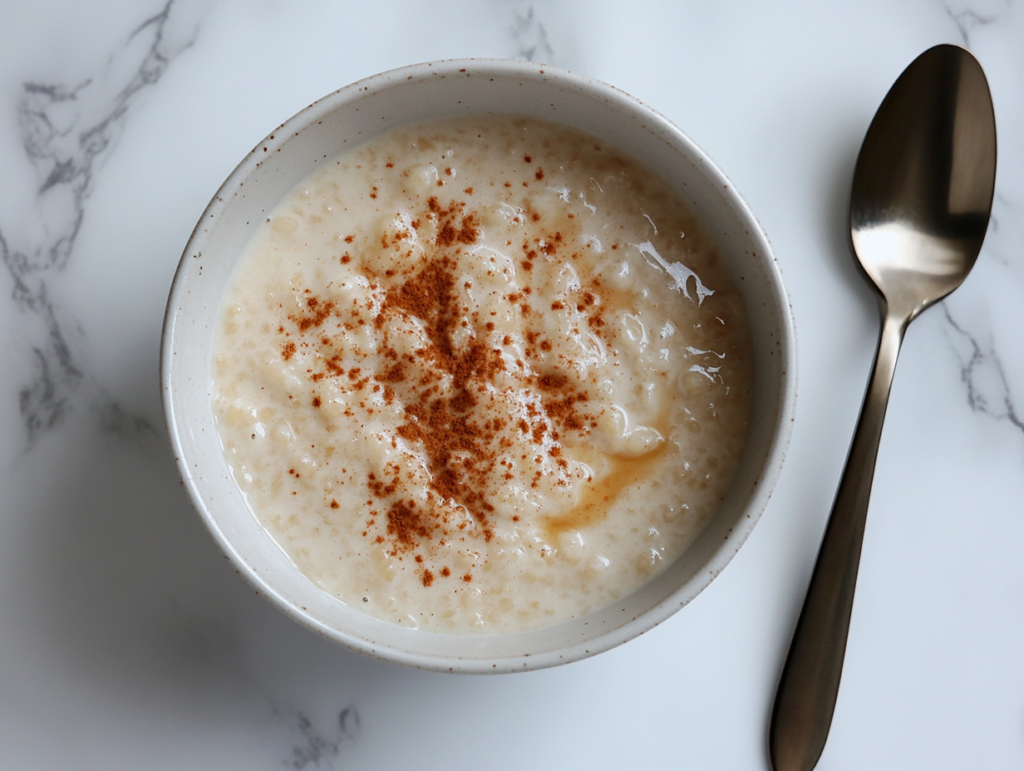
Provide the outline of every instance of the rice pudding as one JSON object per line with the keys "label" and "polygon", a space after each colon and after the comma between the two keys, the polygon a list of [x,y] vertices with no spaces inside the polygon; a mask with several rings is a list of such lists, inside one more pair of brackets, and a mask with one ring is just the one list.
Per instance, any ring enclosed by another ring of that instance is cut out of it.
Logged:
{"label": "rice pudding", "polygon": [[306,576],[350,606],[407,627],[440,632],[507,632],[537,628],[585,615],[635,591],[682,554],[723,499],[745,443],[753,388],[751,343],[742,300],[710,240],[676,193],[650,171],[582,131],[536,119],[480,114],[389,131],[331,160],[294,190],[261,224],[240,262],[224,300],[215,349],[213,397],[220,438],[231,470],[255,516]]}

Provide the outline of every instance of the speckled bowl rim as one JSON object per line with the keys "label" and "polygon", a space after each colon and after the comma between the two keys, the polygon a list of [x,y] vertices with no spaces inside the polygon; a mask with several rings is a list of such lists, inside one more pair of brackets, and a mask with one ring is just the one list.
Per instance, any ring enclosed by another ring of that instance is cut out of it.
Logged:
{"label": "speckled bowl rim", "polygon": [[[767,236],[747,204],[723,172],[671,121],[633,96],[600,81],[555,67],[516,60],[490,59],[452,59],[415,64],[373,75],[344,87],[312,103],[275,129],[238,164],[208,204],[185,248],[172,283],[163,325],[160,374],[164,411],[176,464],[197,512],[223,551],[257,592],[301,624],[326,639],[378,659],[429,670],[465,673],[498,673],[539,669],[583,659],[620,645],[664,621],[698,595],[722,571],[749,536],[769,500],[782,468],[791,436],[796,406],[797,371],[795,325],[791,304],[783,284],[781,270]],[[410,82],[467,73],[520,78],[525,82],[544,80],[586,94],[624,112],[642,116],[645,128],[664,137],[720,186],[757,248],[768,287],[781,314],[778,345],[782,369],[777,420],[760,476],[741,516],[703,568],[658,604],[595,637],[539,653],[488,658],[468,658],[430,654],[381,645],[326,624],[286,599],[243,559],[213,517],[202,494],[183,446],[182,431],[187,429],[185,418],[176,412],[173,379],[178,312],[189,291],[188,261],[202,249],[205,233],[225,210],[231,197],[259,167],[266,154],[279,149],[286,141],[335,111],[357,103],[365,95]]]}

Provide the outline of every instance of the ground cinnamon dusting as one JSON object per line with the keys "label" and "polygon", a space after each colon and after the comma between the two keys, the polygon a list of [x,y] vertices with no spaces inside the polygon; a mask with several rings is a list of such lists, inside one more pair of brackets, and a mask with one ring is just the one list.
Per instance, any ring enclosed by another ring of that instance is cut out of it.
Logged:
{"label": "ground cinnamon dusting", "polygon": [[[340,366],[344,352],[339,340],[318,331],[322,369],[307,371],[310,382],[347,377],[350,392],[361,392],[372,380],[374,393],[384,384],[386,405],[401,397],[405,418],[395,431],[395,437],[422,451],[429,472],[428,501],[414,501],[397,464],[382,477],[369,473],[366,485],[372,496],[365,504],[370,513],[365,534],[372,541],[389,543],[388,554],[397,558],[412,554],[421,563],[423,550],[448,537],[493,539],[491,485],[502,456],[521,441],[520,435],[566,469],[558,440],[565,432],[588,433],[592,420],[579,410],[587,401],[587,394],[576,389],[564,372],[537,359],[552,348],[550,342],[528,331],[527,363],[517,360],[515,377],[538,392],[539,400],[528,405],[528,418],[512,423],[490,406],[495,379],[507,372],[502,350],[488,346],[483,337],[472,336],[458,344],[456,330],[469,327],[458,289],[460,260],[479,237],[479,215],[463,201],[442,202],[434,195],[411,225],[418,230],[423,219],[434,222],[435,234],[421,260],[402,270],[388,269],[383,276],[367,276],[387,291],[375,317],[363,318],[367,309],[356,304],[347,310],[306,290],[303,312],[289,315],[290,328],[280,327],[279,334],[290,336],[321,328],[329,317],[341,317],[344,330],[370,321],[383,338],[380,350],[387,365],[374,369]],[[399,355],[388,335],[394,320],[407,317],[422,326],[429,344],[412,354]],[[538,253],[554,254],[563,236],[559,233],[532,243],[524,242],[522,266],[527,281]],[[533,310],[520,299],[534,290],[528,285],[506,298],[528,316]],[[282,345],[282,357],[288,361],[296,351],[296,342],[288,341]],[[580,295],[579,308],[594,306],[596,297],[590,292]],[[422,572],[422,586],[431,587],[435,575],[429,569]],[[401,239],[384,236],[380,248],[390,248]],[[459,511],[469,512],[472,525],[458,516]],[[321,397],[314,393],[311,404],[321,407]],[[539,470],[533,477],[533,488],[544,475]],[[352,258],[345,252],[340,261],[346,265]],[[511,337],[504,335],[501,345],[511,345]],[[486,321],[484,331],[494,330],[494,324]],[[472,282],[464,282],[463,290],[472,291]],[[562,302],[555,302],[551,310],[562,309]],[[442,568],[439,575],[447,577],[451,570]],[[371,415],[374,410],[359,402]],[[472,581],[469,572],[461,580]]]}

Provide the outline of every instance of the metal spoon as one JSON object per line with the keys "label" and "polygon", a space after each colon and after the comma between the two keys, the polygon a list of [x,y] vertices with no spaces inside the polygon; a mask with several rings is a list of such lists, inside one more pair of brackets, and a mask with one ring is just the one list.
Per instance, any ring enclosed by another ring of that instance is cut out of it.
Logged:
{"label": "metal spoon", "polygon": [[903,73],[884,99],[867,132],[854,172],[850,208],[851,244],[861,267],[876,291],[883,323],[875,363],[852,444],[776,696],[769,732],[770,757],[774,771],[811,771],[825,746],[839,687],[876,456],[897,357],[907,326],[916,316],[959,286],[975,263],[987,230],[993,196],[996,161],[995,119],[987,81],[977,60],[963,48],[941,44],[920,55]]}

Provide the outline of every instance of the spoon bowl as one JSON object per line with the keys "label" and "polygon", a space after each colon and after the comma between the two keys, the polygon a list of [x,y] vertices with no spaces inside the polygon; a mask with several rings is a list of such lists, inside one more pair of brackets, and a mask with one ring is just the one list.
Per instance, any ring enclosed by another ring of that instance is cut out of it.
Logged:
{"label": "spoon bowl", "polygon": [[996,161],[995,123],[991,98],[982,68],[972,55],[958,46],[942,45],[928,50],[910,65],[888,93],[870,125],[855,167],[850,206],[851,242],[859,263],[880,294],[910,319],[954,290],[972,269],[986,233],[993,196]]}
{"label": "spoon bowl", "polygon": [[769,751],[774,771],[810,771],[817,763],[826,742],[838,693],[875,463],[897,358],[907,326],[916,316],[960,285],[975,263],[985,237],[993,198],[996,162],[995,120],[989,88],[981,67],[969,52],[954,45],[939,45],[920,55],[904,72],[886,96],[868,130],[855,167],[850,206],[851,244],[860,266],[877,292],[882,325],[874,368],[839,487],[777,691],[769,732]]}

